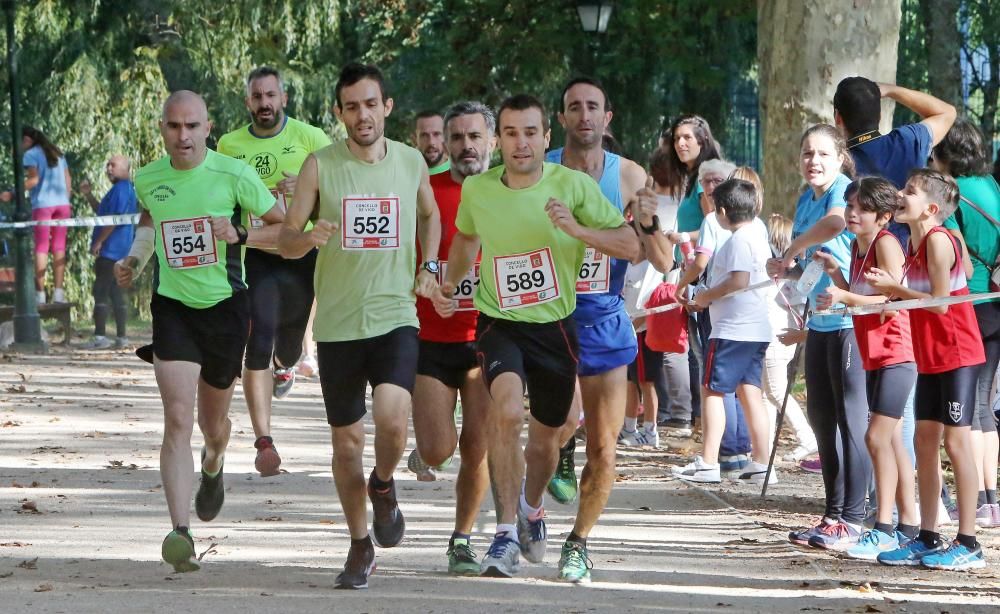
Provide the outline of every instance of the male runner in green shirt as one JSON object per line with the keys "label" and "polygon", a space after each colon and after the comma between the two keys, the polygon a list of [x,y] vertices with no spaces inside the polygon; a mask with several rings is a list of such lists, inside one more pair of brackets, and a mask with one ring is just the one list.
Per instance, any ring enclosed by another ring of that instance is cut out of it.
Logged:
{"label": "male runner in green shirt", "polygon": [[443,116],[436,110],[426,110],[418,113],[415,119],[413,138],[414,145],[421,153],[427,165],[429,176],[449,171],[450,167],[450,158],[444,142],[444,123]]}
{"label": "male runner in green shirt", "polygon": [[[493,401],[488,462],[498,520],[494,541],[481,563],[481,575],[510,578],[518,571],[519,549],[530,562],[542,562],[547,541],[542,496],[557,464],[561,428],[569,412],[576,386],[578,345],[572,314],[576,306],[576,280],[588,245],[612,257],[631,258],[639,251],[638,237],[588,174],[543,161],[550,133],[543,104],[534,97],[522,94],[506,99],[499,107],[497,128],[503,165],[465,180],[446,277],[434,301],[442,316],[454,312],[453,293],[482,247],[481,279],[473,302],[480,312],[477,328],[477,355]],[[523,425],[523,395],[526,386],[530,394],[530,418],[527,445],[523,450],[518,442]]]}
{"label": "male runner in green shirt", "polygon": [[[345,567],[335,580],[336,588],[364,589],[375,564],[373,544],[389,548],[401,543],[406,526],[397,502],[393,474],[404,452],[418,350],[416,296],[436,295],[440,220],[424,161],[416,149],[384,137],[385,120],[394,106],[386,93],[381,72],[373,65],[349,64],[343,68],[336,86],[336,114],[347,130],[348,138],[309,155],[301,170],[292,204],[278,242],[282,256],[295,259],[318,247],[315,283],[317,306],[314,328],[322,389],[333,440],[334,480],[352,539]],[[373,509],[372,531],[368,531],[363,462],[366,383],[373,387],[373,419],[375,426],[375,466],[366,485]],[[425,261],[415,277],[417,238]],[[311,230],[304,230],[309,218],[317,220]]]}
{"label": "male runner in green shirt", "polygon": [[[294,366],[303,352],[303,340],[313,300],[313,277],[315,265],[315,249],[299,260],[285,260],[272,249],[248,249],[245,262],[251,309],[251,332],[247,345],[242,382],[255,437],[256,458],[255,467],[264,477],[278,475],[281,460],[273,443],[270,427],[272,396],[282,398],[288,394],[294,381]],[[330,138],[320,129],[286,116],[284,110],[288,100],[280,74],[273,68],[264,66],[254,69],[248,76],[245,104],[252,118],[249,124],[226,134],[219,141],[217,151],[243,161],[254,169],[274,195],[283,211],[294,193],[297,175],[307,155],[330,144]],[[255,227],[260,221],[251,219]]]}
{"label": "male runner in green shirt", "polygon": [[211,128],[203,99],[191,91],[179,91],[170,95],[164,104],[160,127],[167,155],[138,170],[135,180],[136,192],[143,209],[130,254],[114,265],[118,284],[128,287],[155,251],[157,263],[151,307],[153,322],[153,343],[136,351],[140,357],[152,363],[164,408],[164,433],[160,456],[160,471],[173,529],[162,542],[162,557],[180,573],[200,569],[189,528],[193,468],[191,442],[195,403],[205,443],[201,453],[201,484],[195,500],[197,514],[204,522],[216,517],[224,500],[223,460],[231,429],[228,411],[249,331],[249,312],[243,266],[244,245],[273,245],[279,229],[278,225],[247,231],[251,212],[268,224],[280,223],[284,216],[260,178],[245,164],[207,149],[206,140]]}

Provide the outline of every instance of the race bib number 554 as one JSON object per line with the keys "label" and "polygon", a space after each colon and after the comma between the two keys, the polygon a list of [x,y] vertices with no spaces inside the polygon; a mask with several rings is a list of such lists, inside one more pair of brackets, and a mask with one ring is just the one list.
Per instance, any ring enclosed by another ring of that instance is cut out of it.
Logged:
{"label": "race bib number 554", "polygon": [[161,222],[161,234],[167,263],[170,268],[181,269],[195,268],[215,264],[218,260],[215,240],[208,217],[203,217],[179,220],[168,220]]}
{"label": "race bib number 554", "polygon": [[501,309],[515,309],[551,301],[559,298],[559,290],[549,247],[531,252],[494,258],[494,269],[497,294]]}
{"label": "race bib number 554", "polygon": [[342,248],[346,250],[377,250],[396,249],[400,248],[399,225],[400,207],[399,198],[395,196],[383,197],[352,197],[342,198]]}

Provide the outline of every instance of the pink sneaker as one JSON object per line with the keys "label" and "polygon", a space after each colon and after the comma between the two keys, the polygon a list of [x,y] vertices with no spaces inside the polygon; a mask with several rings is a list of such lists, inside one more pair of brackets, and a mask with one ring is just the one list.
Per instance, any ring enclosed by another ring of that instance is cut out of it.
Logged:
{"label": "pink sneaker", "polygon": [[814,459],[805,459],[799,462],[799,467],[803,470],[812,473],[818,474],[822,472],[822,468],[821,459],[818,457]]}

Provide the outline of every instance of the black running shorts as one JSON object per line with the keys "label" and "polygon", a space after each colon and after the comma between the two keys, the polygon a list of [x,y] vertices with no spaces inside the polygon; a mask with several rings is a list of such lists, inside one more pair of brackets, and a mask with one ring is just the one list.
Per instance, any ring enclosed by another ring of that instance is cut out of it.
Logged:
{"label": "black running shorts", "polygon": [[419,355],[416,374],[436,379],[452,389],[458,389],[463,386],[470,370],[478,368],[475,346],[475,342],[455,342],[449,343],[420,340],[419,347]]}
{"label": "black running shorts", "polygon": [[403,326],[380,336],[357,340],[334,342],[317,342],[317,354],[320,382],[326,408],[328,423],[333,427],[349,426],[361,419],[366,413],[365,396],[367,383],[374,389],[379,385],[385,383],[396,385],[412,393],[415,378],[418,350],[417,327]]}
{"label": "black running shorts", "polygon": [[571,317],[551,323],[533,324],[496,319],[480,314],[477,326],[477,356],[488,388],[501,373],[512,372],[518,375],[529,392],[531,415],[540,423],[553,428],[561,427],[566,421],[575,391],[579,350],[575,324]]}
{"label": "black running shorts", "polygon": [[936,421],[948,426],[970,426],[975,412],[976,384],[981,365],[963,367],[953,370],[935,374],[919,374],[917,378],[915,397],[915,419]]}

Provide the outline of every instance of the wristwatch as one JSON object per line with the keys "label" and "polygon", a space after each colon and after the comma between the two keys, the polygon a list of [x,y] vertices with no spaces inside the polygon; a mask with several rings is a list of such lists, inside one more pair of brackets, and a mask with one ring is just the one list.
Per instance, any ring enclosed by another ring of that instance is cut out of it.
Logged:
{"label": "wristwatch", "polygon": [[248,235],[248,231],[244,225],[240,224],[234,224],[234,228],[237,234],[238,238],[237,245],[244,245],[247,243]]}
{"label": "wristwatch", "polygon": [[440,270],[439,262],[436,260],[428,260],[423,263],[422,268],[432,274],[437,275]]}
{"label": "wristwatch", "polygon": [[655,234],[660,228],[659,223],[658,216],[654,215],[652,218],[652,224],[649,226],[645,226],[639,223],[640,228],[644,234],[651,235]]}

